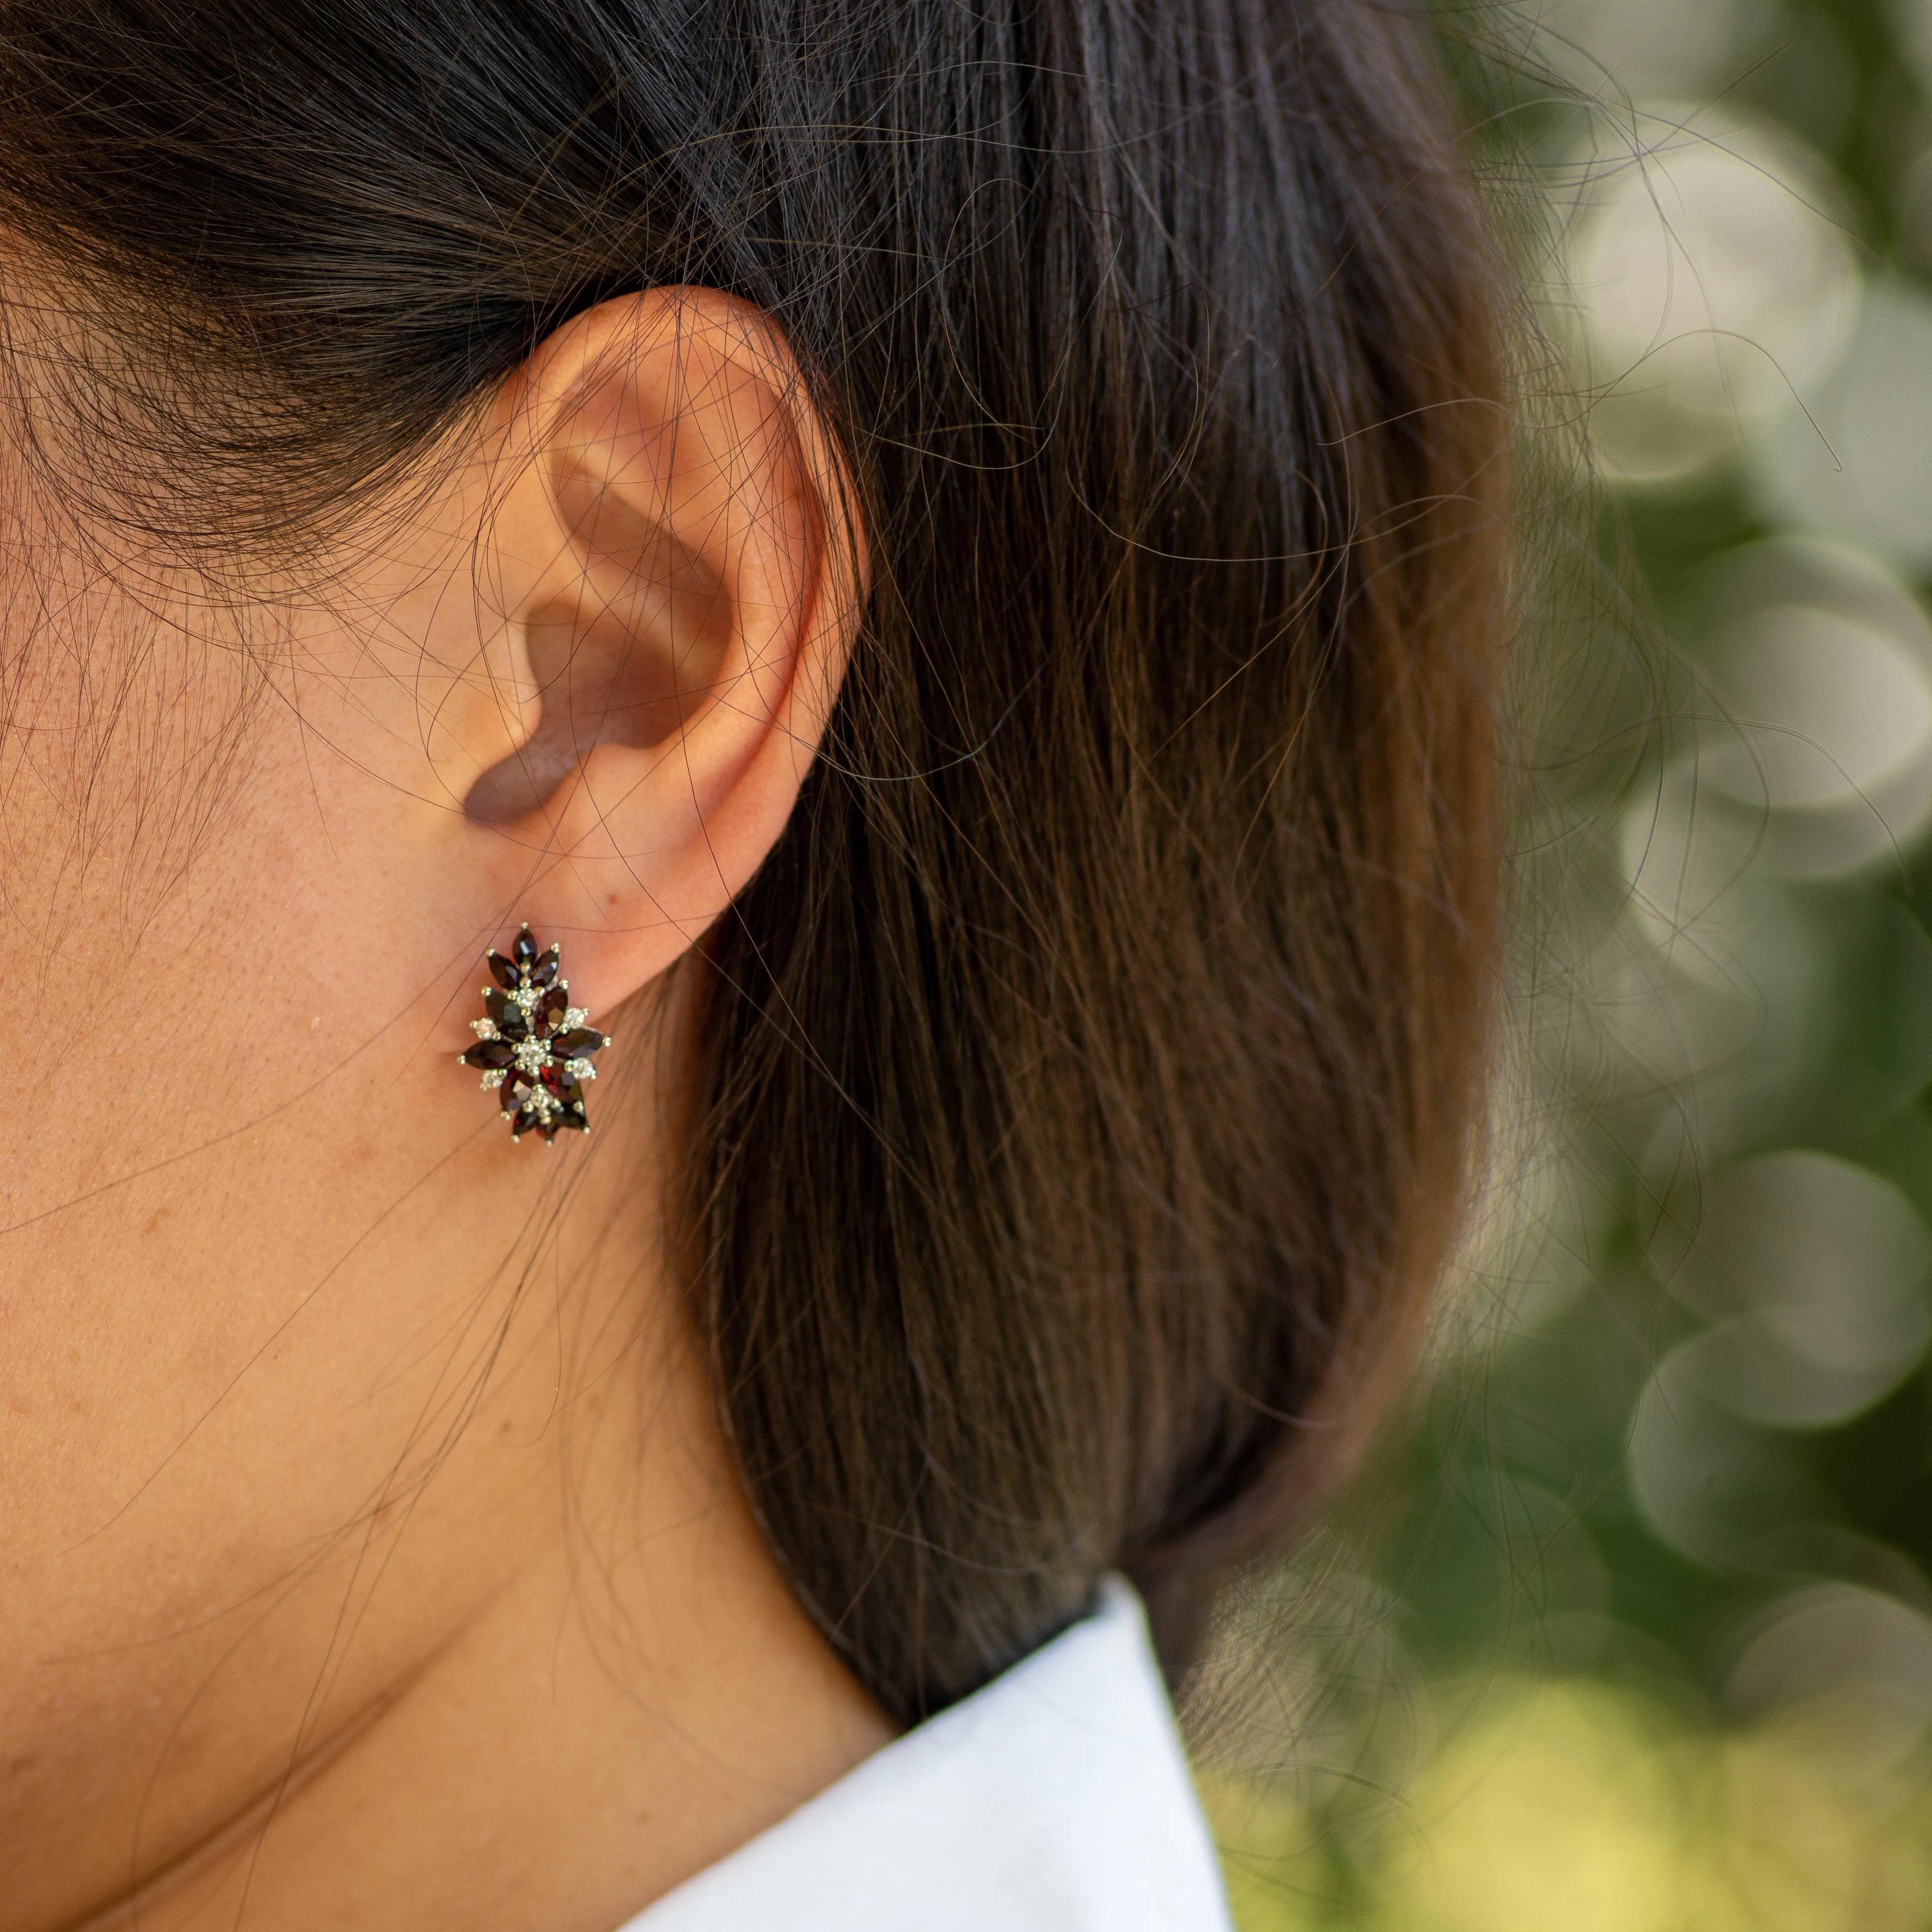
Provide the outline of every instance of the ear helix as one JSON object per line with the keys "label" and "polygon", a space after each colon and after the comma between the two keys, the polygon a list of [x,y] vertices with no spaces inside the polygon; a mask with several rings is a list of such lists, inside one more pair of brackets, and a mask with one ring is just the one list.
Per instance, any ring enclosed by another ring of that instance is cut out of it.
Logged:
{"label": "ear helix", "polygon": [[490,949],[484,956],[494,985],[482,988],[486,1015],[470,1022],[478,1042],[458,1057],[460,1063],[482,1070],[482,1087],[502,1095],[502,1118],[509,1123],[513,1140],[534,1131],[553,1145],[560,1130],[589,1132],[583,1084],[596,1078],[592,1056],[610,1042],[610,1037],[589,1026],[586,1010],[568,1004],[568,981],[560,977],[560,946],[554,943],[542,951],[525,922],[507,956]]}

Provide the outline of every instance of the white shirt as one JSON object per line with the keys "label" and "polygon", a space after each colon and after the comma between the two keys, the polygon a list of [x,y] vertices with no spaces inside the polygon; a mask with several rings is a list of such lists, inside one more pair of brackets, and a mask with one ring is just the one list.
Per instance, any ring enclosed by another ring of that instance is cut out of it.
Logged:
{"label": "white shirt", "polygon": [[886,1746],[790,1816],[650,1906],[622,1932],[1228,1932],[1230,1923],[1214,1856],[1136,1594],[1118,1578],[1104,1585],[1099,1609],[971,1696]]}

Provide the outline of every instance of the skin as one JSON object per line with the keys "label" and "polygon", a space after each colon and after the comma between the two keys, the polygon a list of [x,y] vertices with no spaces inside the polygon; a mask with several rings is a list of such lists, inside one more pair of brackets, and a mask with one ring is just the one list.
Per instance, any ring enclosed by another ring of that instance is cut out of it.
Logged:
{"label": "skin", "polygon": [[[603,1932],[787,1813],[884,1742],[886,1723],[809,1625],[761,1544],[720,1436],[662,1198],[676,1155],[667,1072],[692,1020],[678,963],[769,852],[794,803],[842,670],[865,566],[836,512],[841,478],[782,346],[752,313],[706,290],[662,290],[604,304],[564,328],[442,448],[301,561],[215,574],[149,551],[93,554],[42,476],[13,455],[0,580],[0,938],[16,986],[16,1099],[0,1128],[0,1932],[73,1927]],[[481,952],[524,922],[562,946],[572,996],[614,1040],[589,1091],[594,1136],[515,1143],[458,1054],[480,1008]]]}

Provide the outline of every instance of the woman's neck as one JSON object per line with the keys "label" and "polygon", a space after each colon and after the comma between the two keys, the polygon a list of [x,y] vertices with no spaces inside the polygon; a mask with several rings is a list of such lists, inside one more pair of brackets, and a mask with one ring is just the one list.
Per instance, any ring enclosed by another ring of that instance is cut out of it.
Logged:
{"label": "woman's neck", "polygon": [[164,1924],[178,1932],[353,1926],[360,1932],[611,1932],[637,1910],[788,1813],[886,1740],[890,1729],[806,1622],[777,1576],[736,1500],[693,1498],[685,1514],[639,1522],[625,1579],[592,1574],[600,1554],[560,1536],[542,1560],[531,1560],[416,1670],[290,1761],[286,1774],[145,1882],[88,1916],[86,1930]]}
{"label": "woman's neck", "polygon": [[[17,1572],[1,1672],[0,1932],[166,1926],[170,1931],[610,1932],[645,1904],[792,1810],[886,1740],[890,1727],[806,1618],[763,1546],[718,1427],[700,1350],[686,1336],[636,1178],[662,1170],[649,1122],[616,1112],[561,1208],[479,1188],[412,1222],[349,1202],[345,1221],[375,1229],[333,1273],[304,1255],[292,1276],[326,1273],[325,1285],[242,1324],[205,1363],[171,1340],[170,1373],[206,1376],[166,1440],[119,1444],[109,1410],[76,1438],[106,1472],[11,1564]],[[50,1297],[89,1252],[63,1255],[50,1234],[36,1279]],[[528,1238],[524,1264],[484,1268]]]}

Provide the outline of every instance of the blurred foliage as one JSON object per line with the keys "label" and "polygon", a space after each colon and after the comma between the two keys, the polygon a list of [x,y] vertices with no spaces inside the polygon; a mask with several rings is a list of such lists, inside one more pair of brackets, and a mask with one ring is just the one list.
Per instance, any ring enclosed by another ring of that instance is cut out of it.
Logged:
{"label": "blurred foliage", "polygon": [[[1288,1582],[1259,1582],[1222,1640],[1226,1713],[1208,1682],[1197,1713],[1202,1774],[1244,1932],[1363,1928],[1389,1932],[1905,1932],[1932,1922],[1932,0],[1440,0],[1508,220],[1519,224],[1551,354],[1525,384],[1550,440],[1545,616],[1526,650],[1526,800],[1520,887],[1530,952],[1480,1237],[1418,1406]],[[1561,459],[1566,424],[1590,446],[1571,472]]]}

